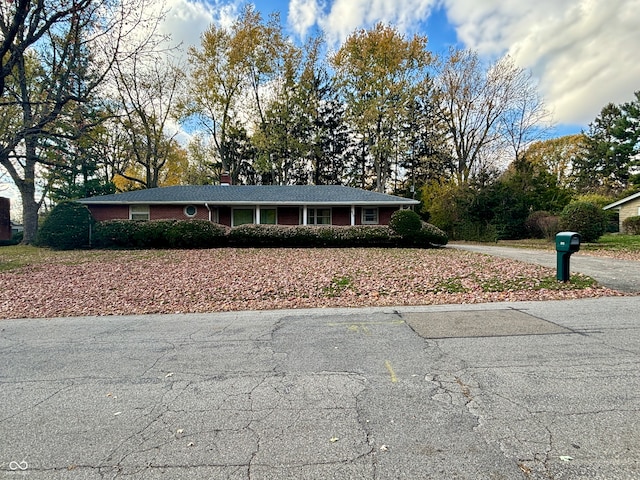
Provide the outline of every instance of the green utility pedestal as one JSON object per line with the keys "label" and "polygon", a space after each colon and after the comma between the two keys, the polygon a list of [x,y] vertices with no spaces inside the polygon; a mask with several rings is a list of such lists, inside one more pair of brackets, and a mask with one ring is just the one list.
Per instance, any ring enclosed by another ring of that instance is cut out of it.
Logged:
{"label": "green utility pedestal", "polygon": [[570,279],[570,257],[572,253],[579,251],[580,248],[581,238],[580,234],[576,232],[561,232],[556,235],[557,267],[557,281],[568,282]]}

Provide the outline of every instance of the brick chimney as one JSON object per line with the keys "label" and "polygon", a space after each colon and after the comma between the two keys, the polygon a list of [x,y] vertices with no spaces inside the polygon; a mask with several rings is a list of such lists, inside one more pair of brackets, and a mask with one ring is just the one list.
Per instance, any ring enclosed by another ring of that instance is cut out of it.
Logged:
{"label": "brick chimney", "polygon": [[10,240],[12,236],[10,216],[10,198],[0,197],[0,240]]}
{"label": "brick chimney", "polygon": [[230,174],[227,172],[222,172],[220,176],[220,185],[227,186],[231,185],[232,183]]}

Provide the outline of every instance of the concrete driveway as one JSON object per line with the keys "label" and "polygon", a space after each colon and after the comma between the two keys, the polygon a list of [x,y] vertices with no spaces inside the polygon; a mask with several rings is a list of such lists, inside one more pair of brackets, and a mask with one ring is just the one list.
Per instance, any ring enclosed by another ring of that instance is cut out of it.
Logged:
{"label": "concrete driveway", "polygon": [[[577,253],[570,256],[570,266],[571,272],[578,272],[594,278],[602,285],[625,293],[640,293],[640,262],[599,257]],[[543,250],[484,245],[451,244],[445,247],[465,250],[537,264],[556,269],[556,252]]]}
{"label": "concrete driveway", "polygon": [[0,477],[10,479],[399,479],[640,479],[640,323],[640,297],[618,297],[558,302],[530,302],[454,306],[229,313],[225,314],[7,320],[0,322]]}

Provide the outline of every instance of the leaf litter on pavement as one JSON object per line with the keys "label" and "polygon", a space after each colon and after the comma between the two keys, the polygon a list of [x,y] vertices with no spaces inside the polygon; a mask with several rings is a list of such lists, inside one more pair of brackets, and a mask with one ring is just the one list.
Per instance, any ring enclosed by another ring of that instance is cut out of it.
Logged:
{"label": "leaf litter on pavement", "polygon": [[555,270],[532,264],[451,249],[230,249],[170,250],[146,254],[140,251],[104,251],[87,259],[85,252],[61,252],[46,263],[27,265],[0,273],[0,318],[28,318],[165,313],[200,313],[245,310],[478,303],[483,302],[563,299],[621,295],[598,285],[586,276],[574,276],[577,281],[565,284],[555,282]]}

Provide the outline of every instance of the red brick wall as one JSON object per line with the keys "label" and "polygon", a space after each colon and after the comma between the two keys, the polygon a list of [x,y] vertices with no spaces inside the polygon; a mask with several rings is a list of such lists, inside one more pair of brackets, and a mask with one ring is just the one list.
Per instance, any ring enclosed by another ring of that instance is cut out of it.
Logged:
{"label": "red brick wall", "polygon": [[89,210],[96,221],[101,221],[119,219],[129,219],[129,207],[125,205],[88,205]]}
{"label": "red brick wall", "polygon": [[10,240],[12,236],[11,228],[10,215],[10,198],[0,197],[0,240]]}
{"label": "red brick wall", "polygon": [[[89,205],[89,209],[96,220],[100,221],[116,219],[129,219],[129,207],[125,205]],[[177,219],[181,220],[190,219],[184,213],[184,206],[178,205],[150,205],[150,220],[167,219]],[[300,207],[278,207],[278,224],[285,225],[298,225],[300,221]],[[333,207],[332,212],[332,220],[334,225],[351,225],[351,207]],[[231,207],[210,207],[212,211],[212,217],[215,221],[217,211],[218,223],[231,227]],[[399,208],[393,207],[379,207],[379,225],[388,225],[391,215]],[[209,220],[209,212],[204,205],[194,205],[198,208],[196,216],[190,218]],[[362,222],[362,207],[355,207],[355,224],[359,226]]]}
{"label": "red brick wall", "polygon": [[150,205],[150,220],[170,219],[183,220],[193,219],[204,220],[209,220],[209,212],[204,205],[194,205],[197,209],[196,215],[192,217],[187,216],[184,212],[186,206],[182,205]]}
{"label": "red brick wall", "polygon": [[339,226],[347,226],[351,225],[351,207],[334,207],[332,210],[332,224]]}
{"label": "red brick wall", "polygon": [[278,224],[285,225],[298,225],[300,222],[300,211],[299,207],[278,207]]}
{"label": "red brick wall", "polygon": [[394,207],[380,207],[379,210],[379,224],[382,225],[388,225],[389,222],[392,214],[400,208]]}

